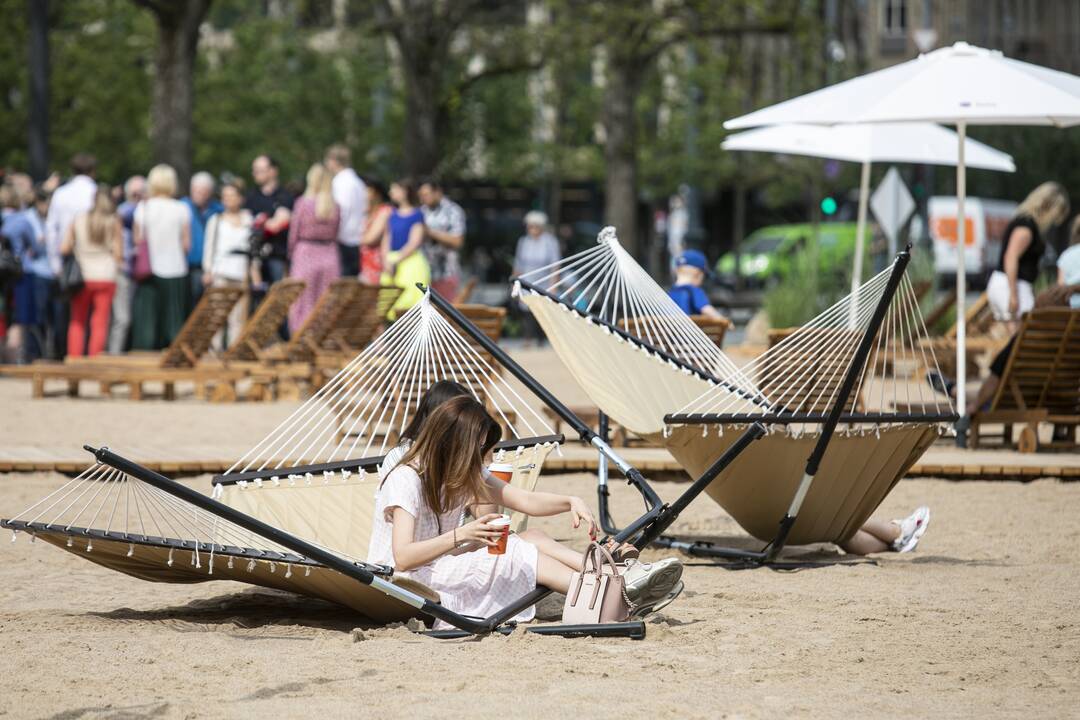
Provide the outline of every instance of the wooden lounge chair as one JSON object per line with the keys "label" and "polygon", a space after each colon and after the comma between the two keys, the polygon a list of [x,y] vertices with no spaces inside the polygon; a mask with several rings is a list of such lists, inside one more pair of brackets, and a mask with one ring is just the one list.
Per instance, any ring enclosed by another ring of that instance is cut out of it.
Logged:
{"label": "wooden lounge chair", "polygon": [[[815,342],[802,341],[796,346],[782,348],[771,352],[762,365],[758,383],[771,402],[792,411],[796,408],[805,413],[826,413],[832,405],[834,395],[839,389],[848,365],[848,354],[835,352],[831,349],[838,344],[852,345],[859,337],[858,332],[828,328],[795,328],[771,329],[768,334],[770,350],[798,331],[803,338],[815,336]],[[861,390],[854,403],[854,411],[861,412],[864,407]]]}
{"label": "wooden lounge chair", "polygon": [[979,447],[989,437],[982,426],[1001,423],[1004,430],[997,437],[1003,445],[1013,446],[1013,424],[1023,424],[1016,446],[1022,452],[1032,452],[1039,447],[1037,430],[1040,422],[1055,423],[1058,431],[1048,447],[1075,449],[1077,445],[1076,429],[1080,421],[1080,311],[1067,308],[1038,308],[1024,316],[998,387],[988,409],[974,413],[971,419],[971,447]]}
{"label": "wooden lounge chair", "polygon": [[[984,292],[977,301],[965,310],[966,326],[966,350],[967,376],[976,378],[980,372],[980,364],[984,365],[1002,348],[1009,338],[1009,329],[1007,324],[996,321],[992,313],[987,296]],[[956,377],[957,324],[955,322],[942,337],[926,339],[921,344],[924,349],[932,349],[942,373],[949,377]]]}
{"label": "wooden lounge chair", "polygon": [[286,343],[280,343],[252,353],[262,366],[251,370],[252,386],[250,392],[252,399],[273,397],[296,399],[300,394],[300,383],[306,381],[314,388],[320,387],[325,377],[341,369],[381,330],[386,311],[392,306],[401,292],[400,288],[366,285],[353,278],[339,278],[324,292],[303,324]]}
{"label": "wooden lounge chair", "polygon": [[691,315],[690,318],[718,348],[722,348],[724,339],[726,333],[732,326],[732,322],[727,318],[722,316],[718,317],[703,315]]}
{"label": "wooden lounge chair", "polygon": [[226,364],[249,361],[259,361],[259,355],[263,350],[277,341],[279,328],[285,322],[290,308],[303,291],[306,285],[305,281],[289,278],[272,284],[254,313],[245,324],[238,338],[221,354],[221,359]]}
{"label": "wooden lounge chair", "polygon": [[93,364],[120,367],[132,366],[173,367],[194,367],[209,352],[213,336],[225,326],[230,312],[244,294],[242,288],[226,287],[212,287],[206,289],[179,332],[167,348],[161,351],[133,351],[123,355],[69,356],[64,360],[67,365]]}
{"label": "wooden lounge chair", "polygon": [[68,363],[38,362],[23,366],[8,366],[0,369],[4,375],[31,378],[33,398],[44,398],[47,381],[66,381],[68,395],[77,398],[82,381],[96,382],[107,397],[115,386],[127,385],[131,399],[142,399],[144,382],[157,382],[163,384],[163,397],[168,400],[175,399],[175,383],[180,382],[195,382],[197,396],[204,395],[206,383],[211,381],[236,379],[242,376],[242,372],[223,368],[201,366],[200,360],[208,351],[213,337],[224,325],[230,312],[243,293],[240,288],[209,288],[168,348],[159,353],[137,353],[130,356],[97,356],[93,358],[69,358]]}
{"label": "wooden lounge chair", "polygon": [[[464,337],[473,352],[463,353],[455,360],[454,373],[460,383],[473,390],[479,397],[488,398],[488,390],[482,386],[485,379],[494,374],[501,375],[502,366],[490,354],[471,338]],[[482,305],[459,305],[455,307],[491,339],[496,342],[500,339],[506,315],[506,309]],[[395,407],[416,407],[424,390],[413,385],[404,384],[398,386],[384,398],[377,398],[378,406]],[[353,435],[353,420],[368,408],[369,397],[363,396],[338,410],[339,439]],[[396,429],[388,426],[370,431],[377,437],[387,436],[392,444],[397,442]],[[511,423],[514,419],[505,408],[502,412]],[[388,300],[388,308],[396,299],[396,295]]]}

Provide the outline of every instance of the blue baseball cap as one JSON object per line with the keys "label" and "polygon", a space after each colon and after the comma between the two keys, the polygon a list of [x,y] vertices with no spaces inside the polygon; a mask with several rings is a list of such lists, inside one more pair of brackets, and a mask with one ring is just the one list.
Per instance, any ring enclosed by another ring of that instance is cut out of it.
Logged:
{"label": "blue baseball cap", "polygon": [[708,273],[706,256],[701,251],[690,249],[682,252],[677,258],[675,263],[676,267],[688,266],[696,268],[707,274]]}

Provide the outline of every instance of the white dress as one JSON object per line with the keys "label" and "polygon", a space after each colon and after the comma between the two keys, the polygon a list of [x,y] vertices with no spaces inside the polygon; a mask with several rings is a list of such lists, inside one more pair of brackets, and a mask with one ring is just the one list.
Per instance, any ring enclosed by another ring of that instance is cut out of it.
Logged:
{"label": "white dress", "polygon": [[[425,565],[413,570],[396,574],[417,580],[439,593],[444,606],[460,614],[486,618],[536,588],[537,548],[512,534],[508,539],[506,554],[492,556],[485,545],[475,550],[462,549],[456,554],[444,555]],[[391,471],[377,492],[373,525],[367,561],[393,566],[392,533],[393,508],[400,507],[416,519],[414,541],[422,541],[435,537],[458,525],[465,506],[450,508],[438,518],[423,500],[420,477],[412,467],[402,464]],[[520,621],[528,621],[534,618],[535,610],[531,607],[514,617]],[[451,625],[438,621],[435,628],[447,628]]]}

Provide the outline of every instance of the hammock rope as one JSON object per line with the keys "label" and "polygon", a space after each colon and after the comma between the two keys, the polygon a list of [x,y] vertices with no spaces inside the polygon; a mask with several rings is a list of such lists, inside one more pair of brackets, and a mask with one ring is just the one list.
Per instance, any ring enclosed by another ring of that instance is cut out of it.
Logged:
{"label": "hammock rope", "polygon": [[[519,394],[498,369],[453,327],[426,296],[252,448],[220,477],[270,469],[275,475],[236,482],[237,491],[314,486],[351,487],[365,482],[364,462],[356,474],[345,468],[321,470],[321,478],[301,467],[384,455],[394,445],[416,411],[425,390],[440,379],[458,381],[491,412],[515,441],[521,441],[516,454],[531,446],[540,451],[530,468],[538,467],[550,446],[557,447],[556,437],[547,420]],[[291,564],[309,562],[277,544],[108,465],[96,463],[4,524],[15,532],[56,533],[87,537],[87,551],[93,551],[93,538],[130,542],[129,558],[139,543],[182,550],[193,550],[192,565],[199,570],[204,566],[200,553],[208,553],[207,571],[212,572],[214,555],[240,555],[255,560]],[[312,541],[314,545],[354,561],[358,547],[352,551]],[[214,485],[214,498],[222,498],[225,482]],[[305,519],[317,525],[318,517]]]}
{"label": "hammock rope", "polygon": [[[707,416],[710,422],[724,422],[725,417],[738,418],[740,423],[761,419],[785,422],[793,418],[811,418],[811,424],[837,402],[842,382],[886,288],[893,266],[886,267],[852,294],[844,298],[740,368],[687,316],[619,243],[613,228],[602,230],[596,246],[522,276],[514,288],[517,296],[557,302],[590,320],[625,329],[646,353],[653,347],[717,380],[702,383],[700,396],[666,411],[678,421]],[[870,355],[844,405],[844,412],[852,422],[861,414],[874,418],[874,424],[888,423],[891,412],[900,423],[914,417],[939,417],[953,413],[951,401],[936,394],[924,381],[902,377],[901,366],[913,364],[928,370],[939,370],[930,343],[920,342],[928,336],[910,280],[904,276],[871,347]],[[894,412],[902,407],[918,407],[920,412]],[[630,381],[647,383],[647,377],[633,377]],[[864,407],[874,407],[875,413],[866,413]]]}

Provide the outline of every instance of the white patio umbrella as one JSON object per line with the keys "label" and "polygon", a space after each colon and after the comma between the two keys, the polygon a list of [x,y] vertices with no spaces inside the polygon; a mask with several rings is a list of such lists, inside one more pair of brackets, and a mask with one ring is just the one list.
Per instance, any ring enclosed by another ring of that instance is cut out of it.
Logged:
{"label": "white patio umbrella", "polygon": [[[855,253],[851,291],[857,291],[861,283],[871,164],[877,162],[888,162],[949,165],[957,165],[958,136],[953,131],[933,123],[880,123],[876,124],[809,125],[795,124],[768,126],[728,136],[721,145],[724,150],[766,152],[817,157],[861,163],[861,171]],[[1012,157],[976,140],[966,139],[964,153],[968,167],[1008,172],[1016,170]]]}
{"label": "white patio umbrella", "polygon": [[965,142],[967,125],[1042,125],[1065,127],[1080,124],[1080,77],[1004,57],[1002,53],[959,42],[950,47],[935,50],[910,61],[830,86],[726,122],[727,129],[794,123],[823,124],[901,122],[936,122],[957,126],[958,139],[957,176],[958,225],[957,254],[957,396],[959,412],[966,413],[966,382],[964,302],[966,287],[964,199],[966,195]]}

